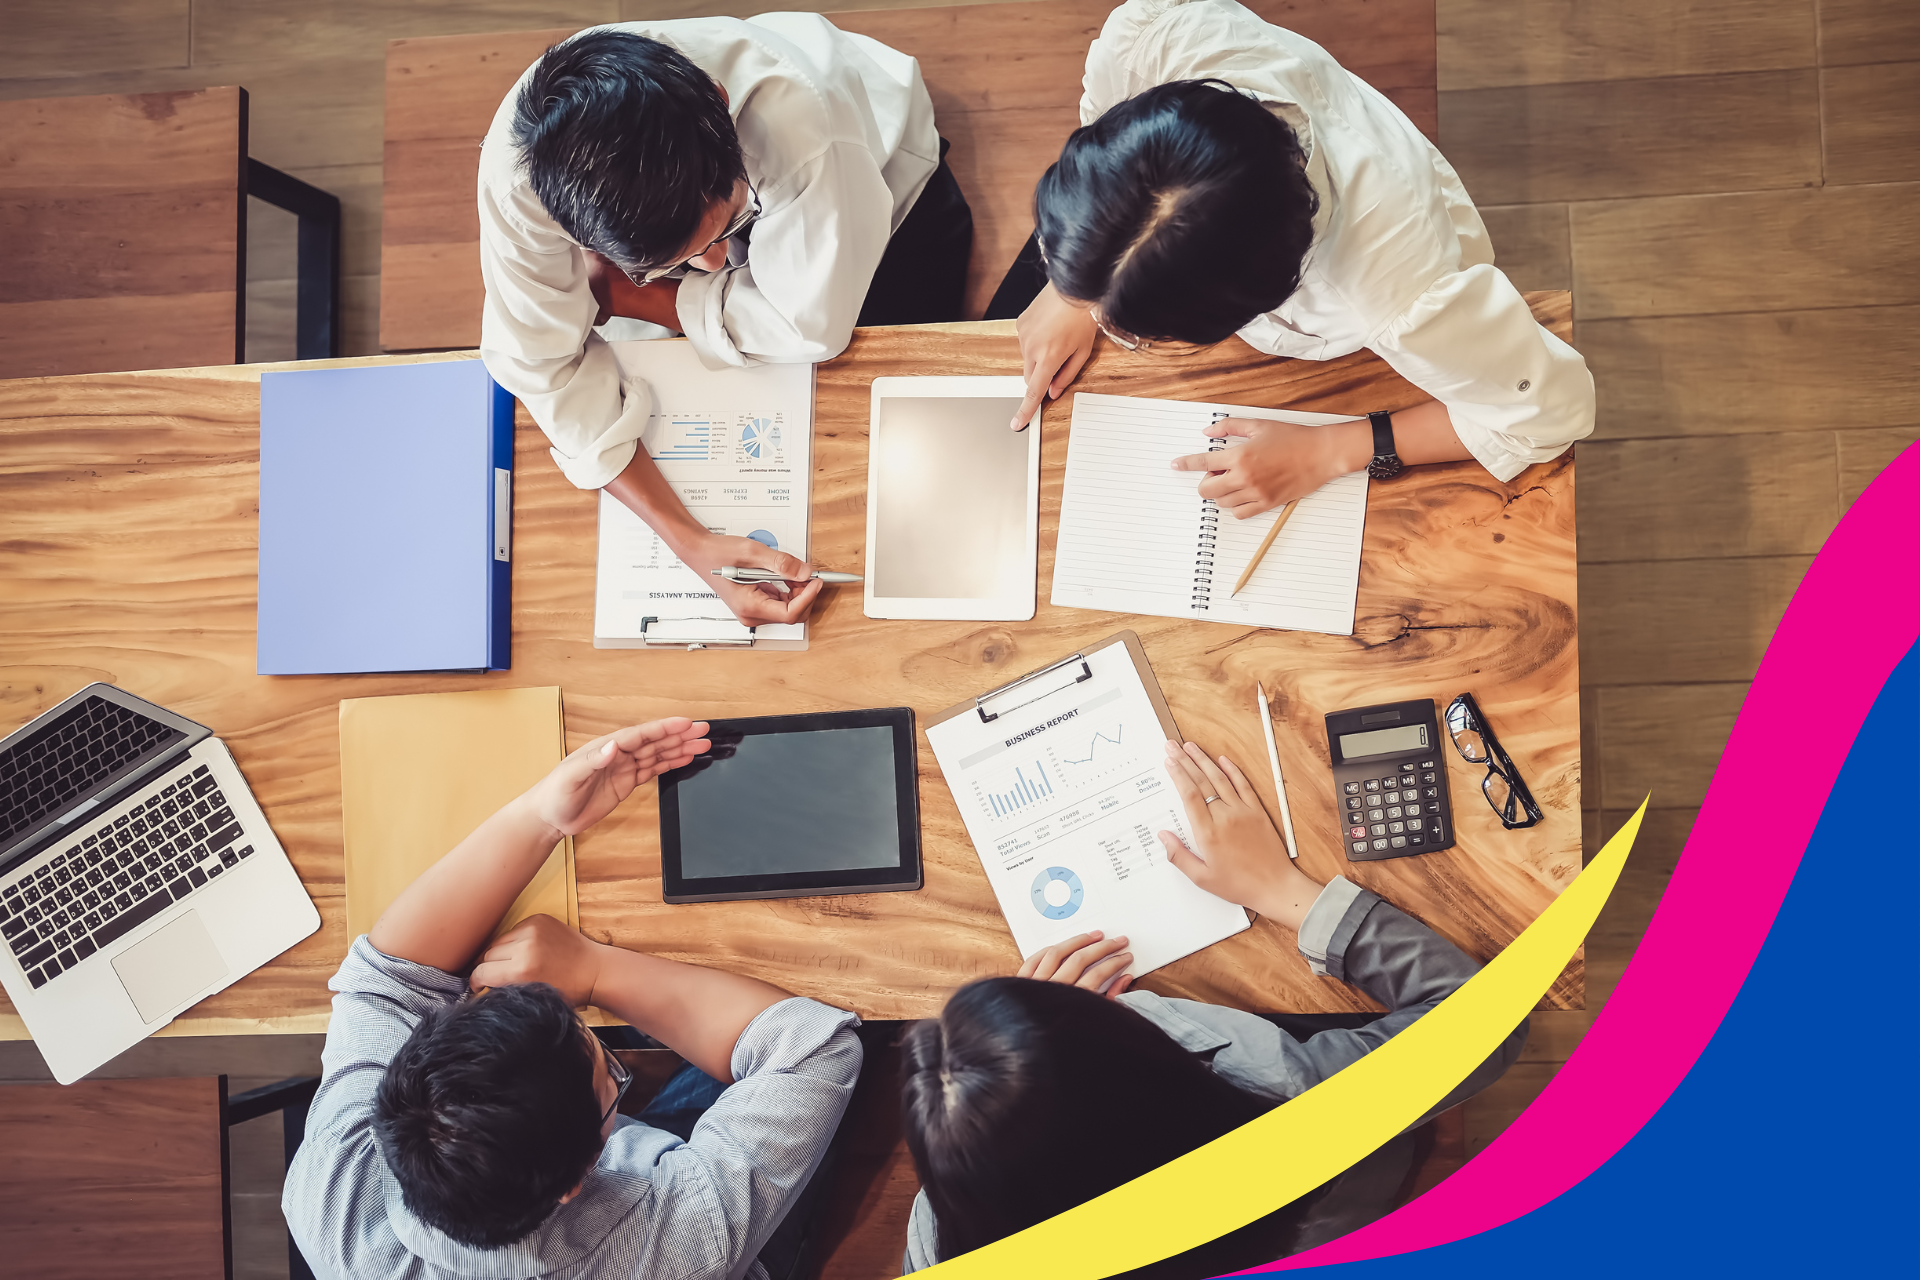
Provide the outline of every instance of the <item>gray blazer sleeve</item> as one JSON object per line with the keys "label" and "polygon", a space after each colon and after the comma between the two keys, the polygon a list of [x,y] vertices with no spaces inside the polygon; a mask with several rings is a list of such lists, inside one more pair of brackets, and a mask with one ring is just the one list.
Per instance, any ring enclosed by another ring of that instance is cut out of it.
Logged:
{"label": "gray blazer sleeve", "polygon": [[[1342,877],[1335,877],[1312,907],[1299,933],[1300,951],[1315,970],[1357,986],[1390,1010],[1367,1026],[1324,1030],[1302,1043],[1259,1016],[1237,1010],[1142,992],[1128,992],[1120,998],[1194,1053],[1211,1053],[1214,1070],[1240,1087],[1275,1098],[1292,1098],[1363,1057],[1424,1015],[1479,971],[1480,965],[1431,929]],[[1524,1019],[1484,1062],[1420,1120],[1456,1105],[1494,1082],[1520,1054],[1529,1026]]]}

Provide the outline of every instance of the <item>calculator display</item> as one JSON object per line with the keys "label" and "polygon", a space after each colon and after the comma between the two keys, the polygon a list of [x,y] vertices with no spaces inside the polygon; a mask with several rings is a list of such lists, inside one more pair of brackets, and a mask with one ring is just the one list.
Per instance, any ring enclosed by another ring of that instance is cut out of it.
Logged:
{"label": "calculator display", "polygon": [[1388,753],[1420,750],[1430,745],[1427,725],[1417,724],[1338,736],[1341,755],[1347,760]]}

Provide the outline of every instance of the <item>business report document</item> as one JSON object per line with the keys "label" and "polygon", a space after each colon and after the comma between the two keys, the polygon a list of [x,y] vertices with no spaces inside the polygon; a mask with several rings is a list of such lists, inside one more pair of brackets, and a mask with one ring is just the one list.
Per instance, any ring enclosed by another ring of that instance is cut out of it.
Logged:
{"label": "business report document", "polygon": [[[813,366],[771,364],[708,370],[688,342],[663,340],[610,343],[624,373],[650,387],[654,406],[640,443],[693,517],[713,533],[745,537],[804,559],[807,554],[810,494]],[[709,580],[685,565],[644,521],[603,490],[600,496],[594,639],[595,648],[641,648],[649,637],[666,642],[741,644],[751,639],[756,648],[805,649],[806,623],[762,625],[751,631],[736,620]]]}
{"label": "business report document", "polygon": [[1182,455],[1239,448],[1245,438],[1209,439],[1203,431],[1220,417],[1256,418],[1319,425],[1351,420],[1342,416],[1209,403],[1078,393],[1075,397],[1051,599],[1056,605],[1345,635],[1352,634],[1367,497],[1365,471],[1336,478],[1302,499],[1245,588],[1231,595],[1232,587],[1281,513],[1276,509],[1243,521],[1223,512],[1196,492],[1205,472],[1173,471],[1169,463]]}
{"label": "business report document", "polygon": [[1090,676],[1021,705],[1024,694],[1001,700],[1016,705],[988,722],[971,709],[927,727],[927,735],[1022,957],[1096,928],[1129,939],[1136,977],[1248,928],[1245,910],[1199,888],[1170,862],[1157,833],[1167,829],[1192,843],[1182,805],[1163,764],[1167,735],[1126,644],[1114,643],[1086,653]]}

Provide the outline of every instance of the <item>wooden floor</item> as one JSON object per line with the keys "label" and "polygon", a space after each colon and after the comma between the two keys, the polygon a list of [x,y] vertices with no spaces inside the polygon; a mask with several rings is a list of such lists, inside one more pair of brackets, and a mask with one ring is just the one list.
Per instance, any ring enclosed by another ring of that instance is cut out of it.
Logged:
{"label": "wooden floor", "polygon": [[[1523,1062],[1467,1108],[1469,1149],[1481,1148],[1547,1083],[1602,1005],[1658,901],[1763,647],[1812,555],[1865,483],[1920,433],[1920,74],[1920,5],[1898,0],[1438,0],[1442,145],[1485,213],[1501,263],[1522,289],[1573,289],[1577,338],[1599,381],[1597,436],[1580,447],[1585,814],[1590,851],[1650,792],[1653,811],[1625,877],[1587,948],[1589,1009],[1539,1015]],[[14,5],[0,21],[0,98],[244,84],[251,91],[253,155],[339,195],[345,204],[345,347],[352,354],[376,349],[383,44],[389,38],[768,8],[688,0],[444,0],[408,5],[379,0],[68,0],[64,5]],[[249,285],[250,359],[291,354],[292,225],[255,202]],[[276,1076],[294,1044],[161,1040],[126,1055],[126,1073]],[[43,1078],[30,1045],[0,1045],[0,1079]],[[256,1249],[240,1274],[271,1276],[273,1260]],[[817,8],[899,7],[833,0]],[[236,1154],[236,1191],[248,1168]]]}

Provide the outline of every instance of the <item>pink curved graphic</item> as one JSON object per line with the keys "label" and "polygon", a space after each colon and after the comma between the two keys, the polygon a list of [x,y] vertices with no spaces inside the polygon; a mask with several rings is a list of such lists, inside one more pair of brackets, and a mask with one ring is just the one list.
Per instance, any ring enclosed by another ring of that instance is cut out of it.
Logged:
{"label": "pink curved graphic", "polygon": [[[1665,895],[1621,981],[1575,1052],[1541,1095],[1500,1137],[1449,1179],[1406,1207],[1347,1237],[1255,1270],[1267,1272],[1366,1260],[1442,1245],[1510,1222],[1569,1190],[1620,1149],[1667,1099],[1707,1044],[1739,990],[1770,928],[1847,754],[1881,687],[1920,633],[1920,444],[1907,448],[1852,507],[1816,558],[1768,647]],[[1796,789],[1779,790],[1780,750],[1790,740]],[[1747,814],[1768,810],[1770,839],[1757,843]]]}

